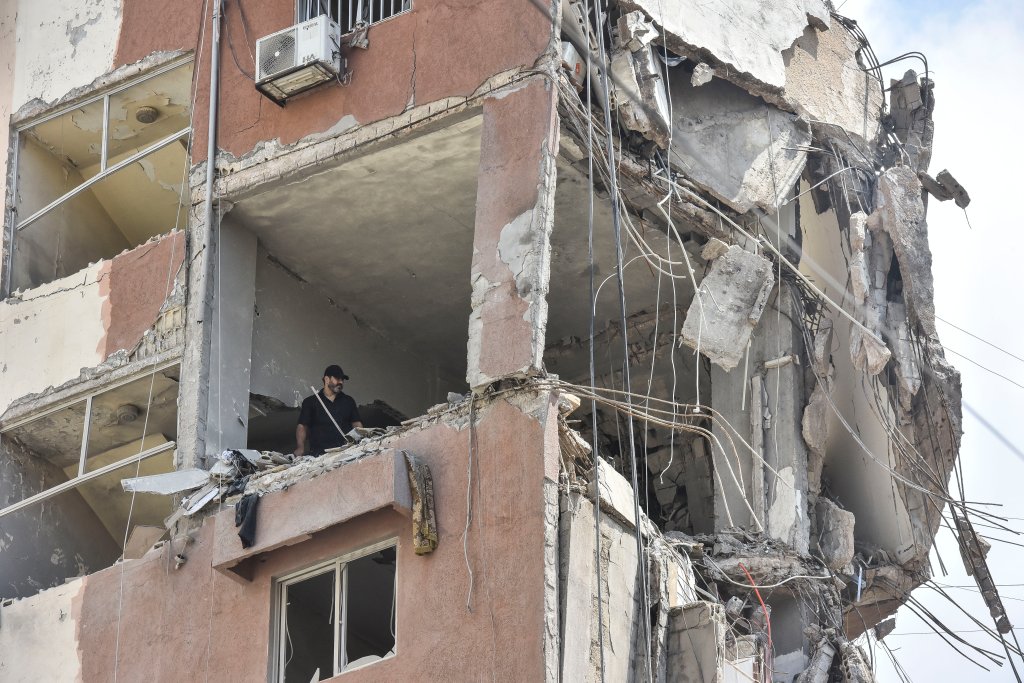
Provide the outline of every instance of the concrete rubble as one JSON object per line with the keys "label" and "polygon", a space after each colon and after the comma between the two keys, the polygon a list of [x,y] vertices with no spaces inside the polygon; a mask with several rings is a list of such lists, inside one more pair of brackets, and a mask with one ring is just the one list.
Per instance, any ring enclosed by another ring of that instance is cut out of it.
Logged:
{"label": "concrete rubble", "polygon": [[771,213],[784,201],[802,172],[806,161],[806,147],[812,142],[809,127],[795,115],[768,104],[726,80],[716,79],[695,88],[687,78],[676,78],[670,82],[669,91],[672,102],[672,152],[674,161],[685,174],[708,189],[714,196],[741,213],[756,207]]}
{"label": "concrete rubble", "polygon": [[710,270],[701,283],[697,295],[689,307],[681,333],[682,342],[701,353],[726,370],[734,368],[741,360],[751,335],[765,308],[774,283],[771,261],[733,245],[723,254],[714,260]]}
{"label": "concrete rubble", "polygon": [[[190,585],[197,605],[227,596],[245,606],[193,622],[197,641],[225,614],[268,615],[267,596],[314,567],[334,566],[353,582],[363,558],[415,579],[417,591],[392,589],[391,615],[407,625],[373,661],[384,678],[464,679],[466,661],[508,680],[843,683],[874,681],[858,637],[872,629],[879,640],[894,629],[893,615],[923,581],[961,439],[960,382],[937,336],[927,197],[966,208],[971,196],[948,170],[929,175],[936,83],[912,70],[883,90],[876,59],[860,27],[825,0],[721,0],[717,3],[614,0],[595,10],[580,0],[561,0],[524,23],[514,4],[486,1],[488,11],[457,16],[432,6],[396,14],[385,29],[410,50],[385,65],[366,24],[347,45],[365,67],[280,111],[228,82],[221,147],[207,160],[187,143],[186,227],[2,301],[0,324],[27,339],[91,304],[85,350],[60,356],[46,376],[13,358],[0,412],[0,482],[16,507],[41,495],[38,510],[0,510],[0,564],[26,596],[50,585],[39,605],[84,611],[51,632],[90,669],[83,681],[108,677],[95,659],[128,605],[125,653],[164,638],[177,585]],[[291,455],[296,414],[331,349],[341,349],[367,424],[318,457]],[[1012,628],[986,563],[988,547],[959,509],[951,509],[964,560],[1002,634]],[[184,251],[143,317],[133,304],[145,254],[179,245]],[[413,20],[487,44],[494,61],[446,62]],[[156,51],[70,92],[61,102],[108,89],[186,54]],[[253,638],[261,660],[237,676],[247,681],[288,665],[276,626]],[[509,47],[475,16],[496,14],[537,43]],[[123,492],[149,507],[129,537],[120,535]],[[24,548],[38,516],[48,554],[28,572]],[[113,538],[102,558],[66,528],[73,522],[83,538]],[[41,101],[27,103],[13,123],[23,122],[53,109]],[[108,600],[117,561],[126,600]],[[408,636],[432,618],[446,625],[426,638]],[[170,418],[156,426],[152,379]],[[249,650],[207,658],[251,665]],[[119,458],[148,453],[129,478]],[[98,456],[89,439],[104,430],[114,432]],[[390,201],[325,202],[344,193]],[[110,386],[126,393],[122,401],[100,398]],[[139,585],[163,593],[140,601]],[[27,602],[3,614],[25,618]]]}

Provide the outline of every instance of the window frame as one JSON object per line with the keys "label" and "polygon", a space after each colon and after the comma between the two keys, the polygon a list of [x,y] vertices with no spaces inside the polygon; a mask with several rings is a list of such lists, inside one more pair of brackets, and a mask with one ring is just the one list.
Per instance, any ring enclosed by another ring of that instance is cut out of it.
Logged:
{"label": "window frame", "polygon": [[[0,288],[0,297],[7,298],[12,292],[12,285],[15,245],[18,233],[77,195],[121,170],[183,138],[191,138],[193,130],[191,124],[151,144],[142,150],[113,165],[108,165],[109,109],[110,98],[135,86],[162,75],[187,64],[194,64],[194,56],[190,54],[169,61],[151,70],[97,91],[84,98],[67,103],[47,112],[12,125],[10,130],[13,150],[11,158],[12,178],[8,194],[11,200],[6,212],[8,252],[3,271],[3,282]],[[27,217],[19,216],[17,208],[19,165],[24,132],[32,128],[97,102],[103,102],[103,116],[100,145],[100,169],[98,173]]]}
{"label": "window frame", "polygon": [[181,358],[173,358],[141,372],[130,375],[82,394],[59,401],[45,408],[0,426],[0,441],[7,434],[25,425],[85,401],[85,409],[82,436],[80,445],[78,475],[17,502],[0,509],[0,518],[13,513],[77,487],[91,480],[123,467],[145,460],[177,448],[176,440],[172,440],[88,472],[85,472],[92,415],[92,405],[94,397],[151,376],[169,368],[181,365]]}
{"label": "window frame", "polygon": [[[391,654],[381,658],[382,660],[397,655],[397,637],[399,629],[397,604],[398,586],[398,568],[397,563],[398,537],[391,537],[322,562],[274,578],[272,584],[272,630],[270,642],[273,646],[269,679],[274,683],[284,683],[288,641],[287,626],[287,590],[289,586],[334,571],[334,603],[332,607],[334,635],[333,677],[345,672],[348,663],[345,643],[347,639],[347,606],[348,580],[347,564],[362,559],[389,548],[394,548],[396,552],[395,573],[392,604],[395,642]],[[371,662],[352,670],[360,669],[378,662]]]}

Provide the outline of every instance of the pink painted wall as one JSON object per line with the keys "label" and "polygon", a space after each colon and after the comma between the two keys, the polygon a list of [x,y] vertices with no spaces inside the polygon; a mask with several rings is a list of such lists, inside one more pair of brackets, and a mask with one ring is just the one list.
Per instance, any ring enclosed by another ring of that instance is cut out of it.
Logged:
{"label": "pink painted wall", "polygon": [[[353,77],[349,87],[329,84],[279,107],[255,91],[254,82],[235,65],[230,45],[240,67],[250,74],[255,72],[249,49],[255,53],[255,40],[294,24],[296,0],[238,1],[227,2],[222,34],[222,106],[218,145],[237,156],[252,150],[259,141],[277,139],[287,145],[311,133],[325,131],[348,115],[361,125],[399,114],[409,107],[449,97],[469,95],[491,75],[518,66],[531,66],[549,44],[552,19],[545,13],[548,3],[525,0],[413,0],[413,11],[370,27],[368,50],[348,50]],[[146,0],[124,0],[122,25],[114,66],[133,63],[158,50],[195,49],[199,39],[201,3],[178,2],[157,12]],[[207,123],[210,31],[206,31],[199,67],[200,84],[196,110],[205,114],[195,117],[194,163],[205,160]],[[249,30],[246,36],[239,7],[243,7]]]}
{"label": "pink painted wall", "polygon": [[[469,431],[440,424],[399,436],[388,446],[407,449],[422,457],[432,469],[440,543],[435,553],[418,557],[412,552],[410,518],[392,510],[378,510],[318,533],[310,540],[270,552],[254,560],[252,581],[247,583],[211,568],[214,518],[208,519],[193,544],[159,549],[140,559],[88,576],[75,615],[84,681],[112,681],[118,649],[117,676],[119,680],[186,680],[261,681],[268,673],[272,578],[390,537],[398,536],[397,656],[338,677],[344,681],[416,680],[460,681],[467,680],[536,681],[544,679],[544,473],[557,472],[557,449],[552,438],[555,410],[553,400],[541,397],[548,417],[541,421],[500,400],[478,411],[473,467],[473,522],[469,536],[468,555],[475,577],[471,612],[465,608],[469,583],[461,539],[465,524]],[[281,517],[280,501],[289,501],[295,519],[344,491],[323,491],[307,481],[271,495]],[[171,557],[181,551],[189,558],[181,569],[175,571]],[[373,486],[375,482],[349,478],[347,487]]]}
{"label": "pink painted wall", "polygon": [[172,292],[185,255],[184,232],[175,232],[156,241],[150,241],[102,263],[100,275],[100,294],[103,298],[102,315],[106,336],[101,340],[98,350],[104,359],[119,349],[132,350],[140,341],[144,333],[155,324],[161,308]]}

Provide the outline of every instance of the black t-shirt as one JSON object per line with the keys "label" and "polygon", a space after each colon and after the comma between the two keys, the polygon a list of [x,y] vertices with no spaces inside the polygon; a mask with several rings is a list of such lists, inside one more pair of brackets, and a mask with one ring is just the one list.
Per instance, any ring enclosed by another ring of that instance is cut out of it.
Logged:
{"label": "black t-shirt", "polygon": [[311,455],[319,455],[327,449],[343,445],[347,442],[324,411],[325,405],[342,431],[346,433],[352,429],[352,423],[361,421],[355,401],[348,395],[340,392],[332,402],[325,396],[322,389],[318,393],[303,400],[298,420],[298,424],[307,426]]}

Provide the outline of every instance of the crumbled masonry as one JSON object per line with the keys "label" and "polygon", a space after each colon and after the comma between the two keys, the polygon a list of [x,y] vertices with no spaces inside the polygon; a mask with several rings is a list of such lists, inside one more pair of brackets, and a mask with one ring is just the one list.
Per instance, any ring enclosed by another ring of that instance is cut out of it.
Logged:
{"label": "crumbled masonry", "polygon": [[[1012,632],[981,537],[950,486],[962,435],[960,377],[938,339],[927,208],[943,201],[965,208],[972,198],[950,171],[929,172],[938,81],[911,70],[888,84],[862,28],[824,0],[615,1],[530,3],[482,0],[472,13],[429,2],[369,3],[363,18],[343,16],[334,51],[275,72],[262,51],[294,15],[252,2],[241,16],[227,6],[219,27],[181,0],[157,18],[138,0],[99,0],[86,20],[64,7],[0,15],[0,47],[17,88],[0,83],[0,112],[10,119],[0,307],[0,678],[15,680],[143,680],[154,672],[187,669],[211,680],[310,681],[350,671],[353,679],[818,683],[873,682],[867,649],[894,630],[896,612],[932,574],[929,555],[946,512],[999,635]],[[321,457],[305,456],[297,410],[332,363],[342,363],[363,424]],[[252,86],[295,78],[324,80],[278,107]],[[322,15],[302,30],[333,30]],[[327,79],[337,56],[348,70]]]}

